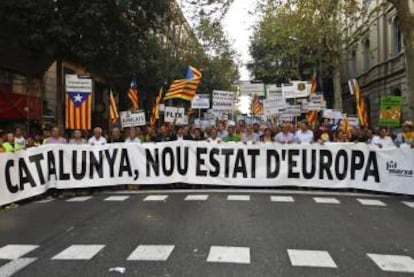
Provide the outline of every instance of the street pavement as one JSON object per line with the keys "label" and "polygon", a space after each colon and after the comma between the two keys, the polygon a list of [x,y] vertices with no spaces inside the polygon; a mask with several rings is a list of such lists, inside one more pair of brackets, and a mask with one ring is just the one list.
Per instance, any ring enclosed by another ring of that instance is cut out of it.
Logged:
{"label": "street pavement", "polygon": [[414,275],[414,199],[409,197],[343,193],[269,190],[160,190],[156,191],[120,192],[100,192],[92,195],[53,199],[49,198],[23,205],[15,209],[0,211],[0,277],[9,276],[23,277],[86,276],[287,276],[406,276]]}

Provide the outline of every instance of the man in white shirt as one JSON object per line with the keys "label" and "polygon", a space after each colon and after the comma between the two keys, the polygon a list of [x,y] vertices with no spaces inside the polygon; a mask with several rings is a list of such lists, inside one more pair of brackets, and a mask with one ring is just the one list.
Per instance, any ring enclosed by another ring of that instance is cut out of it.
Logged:
{"label": "man in white shirt", "polygon": [[98,127],[97,127],[95,128],[94,129],[94,136],[92,137],[88,140],[88,144],[93,145],[103,145],[107,143],[107,141],[102,135],[102,128]]}
{"label": "man in white shirt", "polygon": [[20,149],[24,149],[26,146],[26,140],[23,135],[22,132],[21,128],[16,128],[15,130],[14,139],[14,143],[19,145]]}
{"label": "man in white shirt", "polygon": [[314,135],[312,131],[308,129],[308,124],[306,121],[302,121],[300,124],[300,129],[296,132],[295,137],[295,141],[298,143],[312,143],[314,140]]}
{"label": "man in white shirt", "polygon": [[295,138],[292,132],[290,132],[290,126],[287,124],[283,124],[281,128],[281,132],[278,133],[274,138],[274,139],[276,142],[285,144],[288,143],[288,144],[293,143],[295,142]]}
{"label": "man in white shirt", "polygon": [[372,138],[371,143],[372,144],[376,145],[381,148],[386,147],[395,147],[395,145],[391,137],[387,135],[387,131],[385,127],[381,127],[378,131],[378,135],[376,135]]}

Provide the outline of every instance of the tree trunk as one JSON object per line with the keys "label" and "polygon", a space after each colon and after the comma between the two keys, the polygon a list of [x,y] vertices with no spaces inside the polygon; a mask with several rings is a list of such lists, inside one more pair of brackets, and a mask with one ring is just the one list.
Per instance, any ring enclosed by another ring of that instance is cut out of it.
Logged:
{"label": "tree trunk", "polygon": [[407,89],[407,95],[403,102],[407,103],[407,110],[403,111],[405,116],[404,120],[414,120],[414,27],[414,5],[409,3],[410,0],[388,0],[393,4],[397,11],[397,14],[400,25],[400,29],[403,35],[404,40],[406,63]]}
{"label": "tree trunk", "polygon": [[339,57],[335,56],[334,58],[333,56],[333,73],[332,71],[333,78],[334,98],[334,109],[343,110],[342,99],[342,78],[341,74],[340,61]]}

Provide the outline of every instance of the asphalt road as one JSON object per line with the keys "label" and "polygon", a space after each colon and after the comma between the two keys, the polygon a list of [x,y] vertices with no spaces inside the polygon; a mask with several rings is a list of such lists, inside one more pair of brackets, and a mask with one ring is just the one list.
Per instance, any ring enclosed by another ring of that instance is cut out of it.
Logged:
{"label": "asphalt road", "polygon": [[[136,193],[102,192],[83,198],[54,199],[30,203],[11,210],[0,211],[0,277],[9,276],[25,277],[48,276],[248,276],[407,276],[414,273],[414,198],[361,194],[329,193],[290,191],[195,190],[191,191],[144,191]],[[185,200],[188,195],[198,195],[191,201]],[[114,195],[113,201],[104,200]]]}

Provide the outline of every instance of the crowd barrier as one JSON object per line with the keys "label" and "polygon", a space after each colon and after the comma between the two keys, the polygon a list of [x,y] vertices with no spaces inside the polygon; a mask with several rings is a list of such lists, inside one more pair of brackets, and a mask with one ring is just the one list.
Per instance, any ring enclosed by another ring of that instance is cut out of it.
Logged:
{"label": "crowd barrier", "polygon": [[239,143],[210,144],[206,142],[177,141],[165,143],[132,144],[124,143],[100,146],[78,145],[46,145],[14,153],[0,153],[0,206],[44,193],[50,188],[65,189],[111,186],[125,184],[153,185],[177,183],[184,183],[196,185],[212,185],[262,187],[292,186],[322,188],[351,188],[414,195],[414,149],[407,147],[378,148],[378,146],[358,143],[294,144],[287,145],[273,144],[246,145]]}

